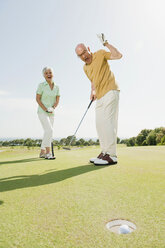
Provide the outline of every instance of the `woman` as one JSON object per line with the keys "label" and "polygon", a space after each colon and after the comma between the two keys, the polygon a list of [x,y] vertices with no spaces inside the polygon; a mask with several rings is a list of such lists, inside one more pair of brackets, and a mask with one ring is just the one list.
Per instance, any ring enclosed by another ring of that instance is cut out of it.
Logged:
{"label": "woman", "polygon": [[46,81],[43,82],[39,84],[36,94],[36,100],[39,106],[38,107],[38,116],[44,130],[44,134],[41,146],[41,151],[39,156],[40,158],[51,159],[55,159],[50,152],[51,145],[53,134],[54,113],[54,109],[58,106],[60,96],[59,91],[59,87],[54,83],[53,78],[53,69],[49,67],[45,67],[42,72],[44,77]]}

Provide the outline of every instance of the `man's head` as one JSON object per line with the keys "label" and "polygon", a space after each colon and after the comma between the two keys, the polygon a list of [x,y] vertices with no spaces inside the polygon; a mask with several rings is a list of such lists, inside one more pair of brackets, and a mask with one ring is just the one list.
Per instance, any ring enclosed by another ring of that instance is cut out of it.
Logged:
{"label": "man's head", "polygon": [[92,53],[91,55],[89,47],[88,50],[85,45],[81,43],[82,44],[78,44],[75,49],[75,51],[78,57],[80,57],[82,61],[86,63],[86,64],[90,64],[92,61]]}

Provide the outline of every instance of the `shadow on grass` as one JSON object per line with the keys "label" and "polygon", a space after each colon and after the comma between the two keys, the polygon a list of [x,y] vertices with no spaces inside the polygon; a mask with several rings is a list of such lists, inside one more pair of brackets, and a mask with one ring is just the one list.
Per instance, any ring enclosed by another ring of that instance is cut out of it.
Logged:
{"label": "shadow on grass", "polygon": [[30,158],[28,159],[16,160],[0,162],[0,165],[10,164],[17,163],[23,163],[37,161],[42,159],[40,158]]}
{"label": "shadow on grass", "polygon": [[11,177],[0,179],[0,192],[10,191],[12,190],[24,188],[33,187],[50,184],[59,182],[66,179],[80,175],[86,173],[91,172],[95,170],[98,170],[105,167],[101,166],[103,167],[96,167],[92,165],[82,165],[84,166],[80,166],[63,170],[46,173],[39,175],[40,174],[32,175],[23,175]]}
{"label": "shadow on grass", "polygon": [[4,202],[0,200],[0,204],[1,206]]}

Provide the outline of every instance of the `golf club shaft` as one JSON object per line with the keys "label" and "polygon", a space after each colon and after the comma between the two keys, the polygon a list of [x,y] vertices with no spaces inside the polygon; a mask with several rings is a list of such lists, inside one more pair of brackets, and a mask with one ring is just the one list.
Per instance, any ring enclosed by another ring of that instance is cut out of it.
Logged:
{"label": "golf club shaft", "polygon": [[76,130],[73,136],[72,137],[70,142],[69,145],[70,146],[79,128],[85,116],[93,101],[93,99],[92,99],[89,104],[86,111],[85,112]]}
{"label": "golf club shaft", "polygon": [[53,142],[52,140],[51,145],[52,155],[54,158],[54,150],[53,146]]}

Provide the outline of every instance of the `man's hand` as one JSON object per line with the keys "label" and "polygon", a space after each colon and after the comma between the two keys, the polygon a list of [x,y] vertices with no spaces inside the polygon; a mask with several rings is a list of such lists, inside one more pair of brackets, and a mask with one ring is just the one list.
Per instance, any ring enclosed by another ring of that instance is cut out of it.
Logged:
{"label": "man's hand", "polygon": [[97,36],[102,44],[105,46],[108,42],[105,38],[105,36],[102,32],[101,34],[97,34]]}
{"label": "man's hand", "polygon": [[90,100],[94,99],[93,100],[93,101],[96,100],[97,96],[96,98],[96,93],[94,84],[91,80],[91,91]]}
{"label": "man's hand", "polygon": [[102,32],[101,34],[97,34],[98,38],[100,39],[101,43],[109,49],[111,53],[110,59],[113,60],[119,59],[122,58],[122,55],[115,47],[108,43],[108,42],[105,38],[104,34]]}
{"label": "man's hand", "polygon": [[96,93],[94,89],[92,92],[91,90],[90,100],[94,99],[93,100],[93,101],[96,100],[97,96],[96,98]]}

